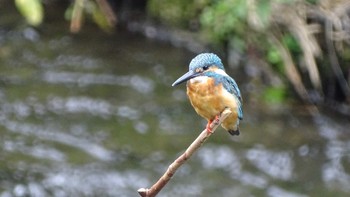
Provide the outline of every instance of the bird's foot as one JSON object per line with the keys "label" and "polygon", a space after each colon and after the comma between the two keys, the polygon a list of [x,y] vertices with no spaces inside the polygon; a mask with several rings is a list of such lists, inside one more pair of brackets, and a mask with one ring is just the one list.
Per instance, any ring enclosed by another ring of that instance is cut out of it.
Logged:
{"label": "bird's foot", "polygon": [[213,121],[214,120],[209,120],[206,126],[206,129],[208,133],[212,133],[212,128],[211,130],[210,126]]}
{"label": "bird's foot", "polygon": [[206,129],[208,133],[212,133],[212,128],[209,126],[215,121],[217,123],[220,117],[219,115],[216,115],[214,119],[208,121],[207,126],[206,124]]}

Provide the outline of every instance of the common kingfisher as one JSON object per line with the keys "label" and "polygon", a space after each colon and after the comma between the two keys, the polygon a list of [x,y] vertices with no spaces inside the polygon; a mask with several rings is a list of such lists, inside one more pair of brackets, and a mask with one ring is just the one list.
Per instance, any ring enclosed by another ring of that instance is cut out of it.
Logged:
{"label": "common kingfisher", "polygon": [[206,129],[210,132],[209,126],[214,119],[226,108],[230,108],[232,112],[223,122],[221,125],[226,130],[232,135],[239,135],[239,121],[243,119],[242,99],[240,91],[235,80],[228,75],[225,71],[224,66],[220,58],[216,55],[212,53],[201,53],[191,60],[189,67],[189,71],[175,81],[171,86],[175,86],[184,82],[187,81],[187,94],[193,107],[197,113],[208,121]]}

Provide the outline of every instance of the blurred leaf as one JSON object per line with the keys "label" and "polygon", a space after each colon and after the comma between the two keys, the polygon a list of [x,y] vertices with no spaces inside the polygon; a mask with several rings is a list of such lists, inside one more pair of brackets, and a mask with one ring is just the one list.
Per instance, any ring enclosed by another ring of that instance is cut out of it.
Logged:
{"label": "blurred leaf", "polygon": [[95,23],[102,29],[107,32],[110,32],[113,28],[113,27],[109,22],[106,16],[99,7],[95,4],[92,11],[92,17]]}
{"label": "blurred leaf", "polygon": [[257,8],[257,12],[259,16],[260,20],[263,23],[261,24],[263,27],[267,27],[268,26],[270,22],[271,8],[270,1],[264,0],[263,1],[259,1],[258,4]]}
{"label": "blurred leaf", "polygon": [[24,16],[26,20],[30,25],[37,26],[41,24],[43,20],[43,8],[40,0],[15,0],[16,7],[17,7],[20,13]]}
{"label": "blurred leaf", "polygon": [[186,0],[150,0],[147,5],[147,9],[152,16],[157,17],[168,23],[173,24],[171,25],[187,26],[189,22],[197,13],[196,11],[198,8],[197,6],[203,5],[206,3],[204,2],[193,2]]}
{"label": "blurred leaf", "polygon": [[288,34],[284,36],[283,35],[282,41],[285,46],[292,52],[296,52],[297,53],[301,52],[301,49],[299,44],[297,40],[292,36]]}
{"label": "blurred leaf", "polygon": [[247,1],[245,0],[226,0],[226,8],[227,6],[230,10],[234,11],[236,16],[242,18],[240,19],[245,19],[247,15],[248,9],[247,5]]}
{"label": "blurred leaf", "polygon": [[279,51],[274,47],[270,47],[268,51],[267,58],[269,62],[273,64],[277,64],[282,62],[282,59]]}
{"label": "blurred leaf", "polygon": [[73,11],[74,4],[71,4],[66,10],[64,14],[64,18],[67,20],[71,20]]}
{"label": "blurred leaf", "polygon": [[346,49],[345,47],[343,51],[342,52],[342,56],[344,59],[345,60],[349,61],[350,59],[350,49],[348,46]]}
{"label": "blurred leaf", "polygon": [[283,59],[280,51],[274,46],[273,46],[269,48],[267,54],[267,59],[268,61],[271,65],[275,71],[281,74],[285,73],[285,63]]}
{"label": "blurred leaf", "polygon": [[211,6],[206,7],[203,11],[200,17],[200,21],[204,28],[204,32],[208,35],[215,41],[220,41],[227,40],[231,36],[235,34],[240,34],[244,33],[247,29],[245,26],[245,19],[247,12],[247,6],[245,1],[241,0],[223,0],[218,2]]}
{"label": "blurred leaf", "polygon": [[320,1],[318,0],[307,0],[307,2],[312,4],[316,4]]}
{"label": "blurred leaf", "polygon": [[286,88],[284,87],[270,87],[266,89],[265,90],[263,96],[265,102],[278,104],[279,103],[283,103],[286,99]]}

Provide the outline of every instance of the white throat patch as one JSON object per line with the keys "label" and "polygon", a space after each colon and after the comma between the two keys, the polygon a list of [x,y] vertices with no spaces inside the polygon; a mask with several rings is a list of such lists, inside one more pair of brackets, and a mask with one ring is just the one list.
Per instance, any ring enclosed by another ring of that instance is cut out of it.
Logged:
{"label": "white throat patch", "polygon": [[210,78],[206,76],[200,76],[190,79],[190,83],[201,83],[208,82],[206,81]]}

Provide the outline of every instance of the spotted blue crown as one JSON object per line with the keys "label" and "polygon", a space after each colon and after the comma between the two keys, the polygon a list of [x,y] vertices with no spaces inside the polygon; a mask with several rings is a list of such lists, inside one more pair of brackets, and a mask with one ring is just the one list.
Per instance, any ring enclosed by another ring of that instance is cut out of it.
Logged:
{"label": "spotted blue crown", "polygon": [[215,65],[220,69],[224,70],[224,68],[223,63],[222,63],[220,58],[216,55],[212,53],[203,53],[196,56],[196,57],[192,59],[189,65],[189,70],[194,70],[197,68],[205,66]]}

